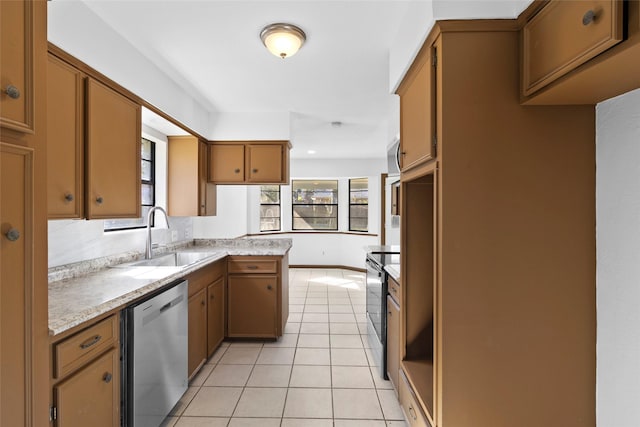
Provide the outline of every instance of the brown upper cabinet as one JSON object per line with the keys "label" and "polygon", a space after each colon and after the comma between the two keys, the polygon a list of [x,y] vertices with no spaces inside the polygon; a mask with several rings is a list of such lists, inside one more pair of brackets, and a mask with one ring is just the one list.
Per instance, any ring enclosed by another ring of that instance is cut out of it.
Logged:
{"label": "brown upper cabinet", "polygon": [[113,89],[88,76],[72,65],[49,53],[48,69],[47,130],[49,152],[48,165],[48,206],[49,218],[55,219],[64,218],[135,218],[140,216],[140,169],[141,109],[140,105]]}
{"label": "brown upper cabinet", "polygon": [[289,155],[290,143],[286,141],[216,141],[209,144],[209,181],[222,184],[287,184],[289,179]]}
{"label": "brown upper cabinet", "polygon": [[84,76],[80,71],[50,54],[49,53],[47,76],[47,138],[48,154],[47,158],[48,180],[48,211],[50,219],[63,218],[82,218],[84,213],[84,118]]}
{"label": "brown upper cabinet", "polygon": [[86,125],[86,186],[87,196],[85,200],[87,219],[106,218],[136,218],[141,216],[141,150],[141,107],[137,104],[108,87],[90,78],[86,85],[87,94]]}
{"label": "brown upper cabinet", "polygon": [[33,71],[34,51],[34,3],[30,1],[2,1],[0,17],[1,21],[0,30],[0,62],[1,66],[0,85],[0,127],[26,133],[34,133],[34,75]]}
{"label": "brown upper cabinet", "polygon": [[402,172],[435,158],[435,78],[434,65],[436,61],[435,51],[433,49],[429,55],[422,56],[413,64],[397,90],[400,100],[400,167]]}
{"label": "brown upper cabinet", "polygon": [[216,188],[215,184],[207,182],[208,162],[207,144],[193,136],[169,136],[168,141],[168,215],[173,216],[211,216],[216,215]]}
{"label": "brown upper cabinet", "polygon": [[521,58],[521,103],[528,105],[593,105],[640,87],[640,79],[636,70],[640,67],[640,2],[616,0],[584,1],[566,1],[552,0],[548,3],[535,2],[521,15],[520,20],[524,22],[521,32],[522,51]]}
{"label": "brown upper cabinet", "polygon": [[523,27],[523,94],[528,95],[543,87],[623,40],[623,13],[622,0],[601,0],[599,1],[551,1]]}

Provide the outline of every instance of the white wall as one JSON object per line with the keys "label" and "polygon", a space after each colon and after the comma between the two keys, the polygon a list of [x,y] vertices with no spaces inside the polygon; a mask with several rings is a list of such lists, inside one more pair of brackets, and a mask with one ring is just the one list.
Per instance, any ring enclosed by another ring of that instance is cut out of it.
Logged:
{"label": "white wall", "polygon": [[597,424],[601,427],[637,427],[640,423],[640,89],[597,105],[597,124],[596,157],[597,164],[596,187],[597,243]]}
{"label": "white wall", "polygon": [[217,212],[216,216],[210,217],[193,217],[193,238],[234,238],[243,236],[248,234],[248,211],[247,192],[248,187],[244,185],[217,185]]}
{"label": "white wall", "polygon": [[207,136],[212,140],[290,140],[290,113],[270,112],[262,112],[260,113],[218,113],[212,116],[211,131]]}

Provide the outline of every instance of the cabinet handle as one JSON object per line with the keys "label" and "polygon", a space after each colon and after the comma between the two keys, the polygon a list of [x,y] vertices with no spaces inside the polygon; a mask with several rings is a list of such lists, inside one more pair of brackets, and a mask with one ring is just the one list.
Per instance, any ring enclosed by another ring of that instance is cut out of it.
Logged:
{"label": "cabinet handle", "polygon": [[413,420],[417,420],[417,415],[413,407],[414,406],[409,406],[409,414]]}
{"label": "cabinet handle", "polygon": [[258,269],[258,266],[254,265],[249,265],[248,267],[247,265],[247,269],[254,270]]}
{"label": "cabinet handle", "polygon": [[392,316],[392,311],[388,311],[388,315],[391,316]]}
{"label": "cabinet handle", "polygon": [[238,174],[239,172],[240,174],[240,169],[238,168],[237,167],[234,171],[234,173]]}
{"label": "cabinet handle", "polygon": [[65,197],[64,197],[67,202],[70,202],[74,200],[74,198],[73,194],[69,193],[65,194]]}
{"label": "cabinet handle", "polygon": [[8,240],[14,242],[12,241],[17,241],[20,237],[20,231],[15,228],[10,228],[5,235]]}
{"label": "cabinet handle", "polygon": [[582,21],[582,25],[586,26],[590,25],[596,18],[596,13],[592,10],[588,10],[583,16]]}
{"label": "cabinet handle", "polygon": [[107,383],[111,382],[112,378],[112,374],[108,372],[106,372],[103,377],[103,381],[106,383]]}
{"label": "cabinet handle", "polygon": [[79,344],[81,349],[86,349],[94,345],[102,339],[101,335],[96,335]]}
{"label": "cabinet handle", "polygon": [[253,169],[252,171],[253,173],[257,173],[258,171],[258,169]]}
{"label": "cabinet handle", "polygon": [[214,295],[211,295],[210,298],[211,300],[215,299]]}
{"label": "cabinet handle", "polygon": [[100,196],[98,196],[95,200],[98,205],[101,205],[103,202],[103,198]]}
{"label": "cabinet handle", "polygon": [[270,290],[274,289],[273,288],[272,285],[267,285],[267,289]]}
{"label": "cabinet handle", "polygon": [[205,306],[206,302],[205,304],[205,300],[202,300],[201,303],[202,306]]}
{"label": "cabinet handle", "polygon": [[10,99],[18,99],[21,95],[20,91],[16,86],[9,84],[5,89],[4,91]]}
{"label": "cabinet handle", "polygon": [[406,151],[402,151],[400,154],[403,156],[404,156],[408,153]]}

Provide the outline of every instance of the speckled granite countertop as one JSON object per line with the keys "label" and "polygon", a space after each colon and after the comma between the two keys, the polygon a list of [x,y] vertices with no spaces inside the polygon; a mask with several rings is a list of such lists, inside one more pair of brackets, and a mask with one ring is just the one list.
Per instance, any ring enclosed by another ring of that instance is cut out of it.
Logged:
{"label": "speckled granite countertop", "polygon": [[142,253],[133,252],[51,268],[49,272],[48,304],[49,308],[49,335],[54,336],[112,310],[122,308],[131,302],[149,293],[175,281],[196,270],[230,255],[269,256],[281,256],[286,254],[292,246],[292,239],[200,239],[163,248],[163,253],[178,250],[191,250],[199,252],[210,251],[212,256],[200,262],[184,267],[145,267],[111,268],[111,266],[141,259]]}
{"label": "speckled granite countertop", "polygon": [[384,269],[396,282],[400,283],[400,264],[385,264]]}

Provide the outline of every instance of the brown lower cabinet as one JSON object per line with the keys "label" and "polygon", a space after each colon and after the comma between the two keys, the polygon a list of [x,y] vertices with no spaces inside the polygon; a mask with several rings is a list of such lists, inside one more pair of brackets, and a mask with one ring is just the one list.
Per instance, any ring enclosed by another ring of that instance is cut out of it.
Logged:
{"label": "brown lower cabinet", "polygon": [[387,354],[387,374],[396,392],[398,391],[398,378],[400,366],[400,307],[397,302],[389,295],[387,298],[387,346],[386,350]]}
{"label": "brown lower cabinet", "polygon": [[288,256],[228,256],[227,315],[227,336],[234,338],[276,338],[282,335],[288,316]]}
{"label": "brown lower cabinet", "polygon": [[224,284],[226,265],[224,259],[203,267],[184,278],[189,281],[188,288],[189,297],[188,304],[188,372],[189,378],[193,377],[198,371],[200,367],[215,350],[224,337],[225,306],[224,301]]}
{"label": "brown lower cabinet", "polygon": [[56,427],[116,427],[120,426],[120,365],[119,340],[119,316],[115,314],[80,330],[67,333],[53,340],[51,348],[52,358],[52,398],[51,419]]}

